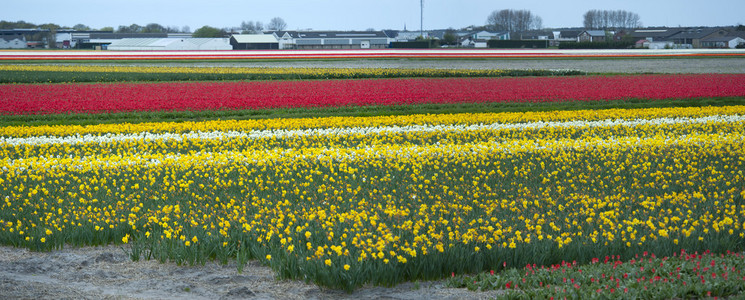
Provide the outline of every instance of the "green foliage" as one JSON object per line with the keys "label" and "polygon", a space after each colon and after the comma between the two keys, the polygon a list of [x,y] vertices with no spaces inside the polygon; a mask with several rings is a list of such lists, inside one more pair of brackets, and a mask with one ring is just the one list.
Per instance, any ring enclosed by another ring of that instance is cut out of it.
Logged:
{"label": "green foliage", "polygon": [[192,35],[192,37],[197,38],[218,38],[225,37],[226,33],[223,30],[205,25],[205,26],[202,27],[196,30]]}
{"label": "green foliage", "polygon": [[716,255],[708,251],[692,254],[681,252],[671,253],[672,257],[658,257],[645,251],[624,261],[618,256],[607,256],[603,259],[594,259],[587,263],[567,262],[546,266],[529,264],[522,268],[502,269],[502,266],[495,266],[494,271],[470,276],[457,275],[448,280],[448,286],[482,291],[500,289],[505,291],[504,298],[509,299],[677,299],[742,296],[745,291],[745,277],[740,273],[745,265],[742,253],[729,253]]}

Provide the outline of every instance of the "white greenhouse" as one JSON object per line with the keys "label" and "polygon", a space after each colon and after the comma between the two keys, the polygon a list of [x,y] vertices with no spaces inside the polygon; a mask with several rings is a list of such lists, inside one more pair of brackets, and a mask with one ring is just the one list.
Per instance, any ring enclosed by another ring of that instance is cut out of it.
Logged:
{"label": "white greenhouse", "polygon": [[233,49],[228,38],[125,38],[111,43],[107,48],[109,50],[133,50],[137,51],[146,50],[157,50],[161,51],[180,50],[231,50]]}

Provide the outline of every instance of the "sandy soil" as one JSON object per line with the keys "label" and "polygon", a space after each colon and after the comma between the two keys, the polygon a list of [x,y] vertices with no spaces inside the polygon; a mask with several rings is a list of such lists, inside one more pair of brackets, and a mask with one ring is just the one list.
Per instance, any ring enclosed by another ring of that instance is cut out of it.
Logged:
{"label": "sandy soil", "polygon": [[242,273],[238,273],[235,264],[224,265],[214,262],[201,266],[181,266],[171,263],[160,263],[154,260],[133,262],[119,246],[89,247],[58,250],[50,252],[31,252],[25,249],[0,246],[0,298],[5,299],[246,299],[345,299],[349,298],[370,299],[480,299],[495,298],[501,291],[479,292],[444,287],[444,281],[404,283],[392,288],[376,287],[364,287],[350,294],[345,292],[325,289],[298,281],[278,280],[271,269],[253,261],[247,265]]}

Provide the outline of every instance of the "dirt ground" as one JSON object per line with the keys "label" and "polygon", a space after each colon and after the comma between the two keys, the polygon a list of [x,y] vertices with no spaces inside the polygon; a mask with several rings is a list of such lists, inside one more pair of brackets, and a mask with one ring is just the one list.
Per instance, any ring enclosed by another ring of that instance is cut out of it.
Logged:
{"label": "dirt ground", "polygon": [[271,269],[251,260],[240,274],[234,264],[223,265],[216,262],[195,266],[181,266],[171,263],[161,263],[154,260],[133,262],[119,246],[71,248],[49,252],[31,252],[25,249],[0,246],[0,299],[219,299],[346,299],[350,298],[365,299],[489,299],[499,295],[500,291],[480,292],[445,287],[444,281],[404,283],[392,288],[378,287],[364,287],[350,294],[342,291],[330,290],[299,281],[278,280]]}

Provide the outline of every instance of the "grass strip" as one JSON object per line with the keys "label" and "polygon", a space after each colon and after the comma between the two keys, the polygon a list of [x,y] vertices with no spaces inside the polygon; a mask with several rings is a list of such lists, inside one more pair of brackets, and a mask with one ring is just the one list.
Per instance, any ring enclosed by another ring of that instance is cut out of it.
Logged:
{"label": "grass strip", "polygon": [[355,117],[397,115],[418,114],[446,114],[461,113],[506,112],[555,111],[565,110],[655,108],[666,107],[689,107],[745,105],[745,98],[740,97],[734,98],[721,98],[649,100],[643,99],[635,99],[604,101],[529,102],[429,104],[385,106],[355,106],[304,108],[285,108],[254,110],[222,110],[188,111],[126,112],[92,114],[88,113],[72,114],[18,115],[0,115],[0,126],[17,126],[26,125],[30,126],[49,125],[79,125],[125,123],[160,122],[198,121],[213,120],[234,120],[280,118],[315,118],[337,116],[351,116]]}

